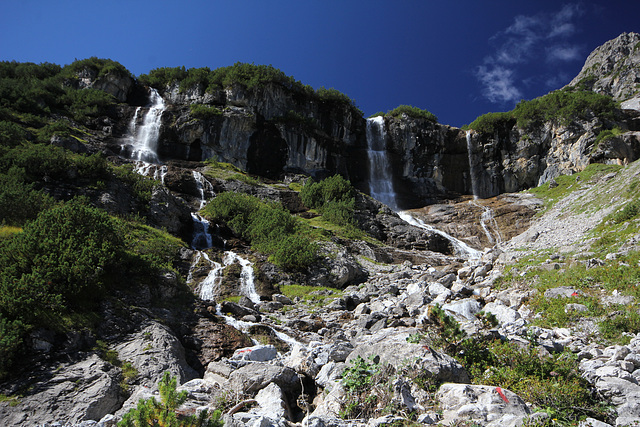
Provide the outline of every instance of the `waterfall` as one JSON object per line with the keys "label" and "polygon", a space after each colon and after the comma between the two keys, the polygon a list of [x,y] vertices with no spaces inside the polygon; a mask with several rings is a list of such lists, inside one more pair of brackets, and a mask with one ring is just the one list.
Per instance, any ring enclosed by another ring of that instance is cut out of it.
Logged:
{"label": "waterfall", "polygon": [[[194,230],[191,245],[192,249],[202,250],[210,248],[213,246],[213,241],[209,230],[210,222],[198,214],[192,212],[191,215],[193,222]],[[202,209],[206,204],[206,194],[207,190],[210,194],[214,195],[213,187],[209,181],[199,171],[192,171],[195,182],[200,195],[199,207],[198,210]]]}
{"label": "waterfall", "polygon": [[470,259],[479,259],[483,255],[481,251],[472,248],[468,245],[460,240],[430,225],[426,224],[422,221],[412,216],[407,212],[399,212],[399,217],[406,222],[417,227],[433,232],[440,235],[450,241],[457,253]]}
{"label": "waterfall", "polygon": [[478,199],[478,191],[477,172],[475,164],[473,160],[473,150],[472,131],[467,129],[466,134],[466,141],[468,154],[469,172],[472,190],[472,194],[474,199]]}
{"label": "waterfall", "polygon": [[[381,115],[377,117],[367,119],[366,126],[366,133],[368,145],[368,156],[370,163],[370,173],[369,177],[370,193],[371,197],[387,205],[398,214],[400,218],[409,224],[440,235],[449,240],[458,254],[466,257],[470,259],[477,259],[481,257],[481,252],[472,248],[463,242],[444,232],[426,224],[422,221],[413,217],[409,212],[403,212],[399,211],[396,200],[396,195],[393,189],[391,170],[386,151],[386,133],[384,125],[384,119]],[[467,139],[469,145],[469,134],[467,134]]]}
{"label": "waterfall", "polygon": [[148,109],[142,118],[142,122],[139,126],[141,107],[137,108],[133,118],[129,125],[129,139],[131,152],[129,158],[140,161],[147,163],[159,163],[157,152],[157,147],[161,124],[161,117],[166,107],[163,99],[155,89],[150,89],[150,99]]}
{"label": "waterfall", "polygon": [[225,265],[230,265],[237,262],[242,266],[240,277],[240,293],[250,299],[255,304],[260,303],[260,298],[255,288],[253,265],[250,261],[243,258],[231,251],[226,251],[223,261]]}
{"label": "waterfall", "polygon": [[368,155],[370,166],[369,180],[370,192],[371,197],[385,204],[395,211],[398,209],[396,201],[396,195],[393,189],[391,170],[387,155],[386,146],[386,133],[384,123],[384,117],[379,116],[367,119],[366,126],[366,134],[368,145]]}
{"label": "waterfall", "polygon": [[497,244],[502,243],[502,236],[501,236],[498,224],[493,214],[493,209],[487,206],[483,206],[476,201],[469,201],[469,203],[483,210],[480,216],[480,224],[483,231],[488,240],[492,244]]}

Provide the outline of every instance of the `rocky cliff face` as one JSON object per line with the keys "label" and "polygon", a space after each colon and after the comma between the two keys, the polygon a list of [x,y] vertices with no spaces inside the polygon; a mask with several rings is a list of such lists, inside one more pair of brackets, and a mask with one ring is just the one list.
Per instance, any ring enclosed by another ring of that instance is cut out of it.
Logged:
{"label": "rocky cliff face", "polygon": [[[320,178],[339,173],[350,178],[354,183],[364,181],[366,176],[364,120],[355,107],[333,101],[319,101],[295,92],[275,83],[271,83],[256,89],[247,89],[238,85],[209,94],[197,86],[183,92],[175,85],[166,88],[164,96],[171,105],[164,117],[163,124],[164,130],[160,141],[159,154],[164,157],[192,160],[200,160],[211,158],[230,163],[251,173],[272,178],[276,178],[287,172],[301,172]],[[202,104],[218,110],[207,118],[195,118],[190,109],[191,104]]]}
{"label": "rocky cliff face", "polygon": [[[358,189],[368,192],[369,171],[365,123],[359,111],[350,105],[333,101],[323,101],[277,83],[271,83],[250,89],[238,84],[211,92],[198,85],[185,90],[175,83],[161,91],[169,106],[164,114],[158,153],[162,158],[197,161],[211,158],[230,163],[250,173],[275,179],[286,173],[302,173],[321,178],[338,173],[349,178]],[[542,122],[520,129],[514,121],[502,123],[492,134],[472,132],[469,136],[460,129],[406,116],[385,117],[388,155],[391,164],[394,186],[400,208],[415,208],[463,194],[474,194],[484,198],[533,187],[561,175],[580,171],[593,162],[625,164],[638,158],[640,141],[634,131],[640,130],[638,114],[626,109],[615,121],[606,121],[596,117],[586,120],[573,120],[564,125],[556,121]],[[639,81],[640,34],[626,33],[595,50],[588,58],[582,71],[569,85],[610,95],[619,100],[627,99],[636,92]],[[80,80],[89,87],[103,87],[120,98],[131,92],[131,82],[86,76]],[[600,132],[617,126],[624,132],[596,147],[596,139]],[[203,116],[193,113],[193,105],[207,107],[210,113]],[[635,104],[628,101],[623,108],[633,109]],[[132,110],[123,117],[133,116]]]}
{"label": "rocky cliff face", "polygon": [[638,94],[640,81],[640,33],[624,33],[618,37],[605,43],[590,54],[580,72],[568,85],[573,87],[582,85],[587,89],[612,96],[617,101],[624,101]]}

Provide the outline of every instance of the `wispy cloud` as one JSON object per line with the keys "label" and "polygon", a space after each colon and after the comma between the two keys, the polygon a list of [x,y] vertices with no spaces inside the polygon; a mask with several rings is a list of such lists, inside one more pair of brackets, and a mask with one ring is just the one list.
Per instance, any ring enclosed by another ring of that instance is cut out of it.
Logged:
{"label": "wispy cloud", "polygon": [[492,102],[501,104],[517,101],[521,99],[522,95],[519,89],[515,86],[513,78],[514,71],[500,66],[479,66],[477,76],[484,87],[484,96]]}
{"label": "wispy cloud", "polygon": [[[483,96],[491,102],[504,104],[520,100],[522,95],[521,87],[530,76],[519,76],[523,71],[522,65],[544,58],[549,63],[556,63],[577,60],[581,58],[580,46],[569,43],[571,37],[576,31],[575,21],[583,12],[579,4],[569,4],[552,13],[541,13],[531,16],[520,15],[515,17],[512,24],[492,37],[489,42],[495,47],[493,53],[484,58],[484,63],[476,68],[476,76],[483,88]],[[550,81],[550,76],[539,76],[539,79]]]}
{"label": "wispy cloud", "polygon": [[547,61],[571,61],[581,59],[581,49],[577,46],[555,45],[557,46],[552,46],[546,49],[546,57]]}

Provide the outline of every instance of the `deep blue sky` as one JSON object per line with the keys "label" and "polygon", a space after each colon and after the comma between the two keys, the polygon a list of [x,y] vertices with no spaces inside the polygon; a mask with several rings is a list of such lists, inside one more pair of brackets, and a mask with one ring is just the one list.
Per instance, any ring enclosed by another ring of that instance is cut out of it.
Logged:
{"label": "deep blue sky", "polygon": [[327,0],[268,1],[264,0],[189,1],[135,0],[119,1],[47,1],[3,1],[0,16],[0,60],[51,62],[62,65],[93,56],[117,60],[137,76],[158,67],[175,66],[215,68],[241,62],[273,65],[306,84],[335,88],[349,95],[367,116],[405,103],[426,109],[437,115],[441,123],[460,126],[487,112],[511,110],[518,100],[534,98],[566,84],[579,72],[587,56],[594,48],[624,32],[640,32],[640,3],[636,0],[559,1],[469,0],[397,0],[393,1]]}

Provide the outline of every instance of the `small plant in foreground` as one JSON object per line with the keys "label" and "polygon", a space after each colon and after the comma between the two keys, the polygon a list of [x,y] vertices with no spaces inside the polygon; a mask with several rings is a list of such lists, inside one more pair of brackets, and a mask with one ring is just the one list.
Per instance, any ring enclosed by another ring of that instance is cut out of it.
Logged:
{"label": "small plant in foreground", "polygon": [[177,409],[186,401],[187,395],[187,391],[177,392],[177,382],[175,378],[171,376],[169,372],[165,372],[159,384],[160,403],[153,397],[139,401],[137,407],[132,409],[124,415],[122,420],[118,423],[118,427],[141,427],[145,426],[158,427],[222,427],[223,423],[221,419],[220,411],[215,411],[210,415],[207,410],[200,412],[198,416],[183,416],[178,414]]}

